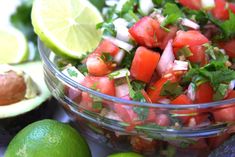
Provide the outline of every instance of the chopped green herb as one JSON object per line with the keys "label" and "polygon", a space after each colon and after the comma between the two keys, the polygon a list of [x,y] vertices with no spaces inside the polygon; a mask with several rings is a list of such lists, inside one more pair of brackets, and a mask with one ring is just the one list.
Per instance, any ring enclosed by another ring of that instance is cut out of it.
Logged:
{"label": "chopped green herb", "polygon": [[109,79],[112,79],[116,76],[120,75],[120,71],[115,71],[117,72],[113,72],[108,75]]}
{"label": "chopped green herb", "polygon": [[168,25],[171,24],[175,24],[177,20],[178,21],[181,18],[183,17],[183,13],[177,5],[172,3],[167,3],[164,7],[163,11],[163,15],[166,16],[166,19],[162,22],[161,27],[163,27],[163,28]]}
{"label": "chopped green herb", "polygon": [[102,102],[93,102],[92,104],[92,108],[95,109],[101,110],[103,107]]}
{"label": "chopped green herb", "polygon": [[133,111],[138,114],[139,119],[142,120],[146,120],[148,116],[149,112],[149,109],[148,108],[140,107],[135,107],[137,106],[133,107]]}
{"label": "chopped green herb", "polygon": [[174,99],[183,93],[183,88],[176,82],[172,83],[171,81],[167,81],[163,86],[160,93],[160,96],[165,96],[171,99]]}
{"label": "chopped green herb", "polygon": [[105,62],[112,62],[113,60],[113,58],[110,53],[106,52],[102,52],[101,57],[101,59]]}
{"label": "chopped green herb", "polygon": [[177,57],[185,56],[184,57],[186,58],[192,56],[193,54],[189,48],[188,46],[184,46],[183,48],[179,49],[177,53]]}
{"label": "chopped green herb", "polygon": [[229,85],[227,84],[220,84],[216,91],[216,92],[213,96],[213,100],[216,101],[224,99],[224,98],[228,91]]}
{"label": "chopped green herb", "polygon": [[103,34],[108,36],[112,36],[115,37],[117,33],[115,29],[115,27],[113,23],[112,24],[113,21],[109,22],[103,22],[96,25],[96,28],[99,29],[103,30]]}
{"label": "chopped green herb", "polygon": [[68,67],[67,71],[71,78],[72,77],[77,77],[78,75],[79,74],[75,71],[69,68]]}

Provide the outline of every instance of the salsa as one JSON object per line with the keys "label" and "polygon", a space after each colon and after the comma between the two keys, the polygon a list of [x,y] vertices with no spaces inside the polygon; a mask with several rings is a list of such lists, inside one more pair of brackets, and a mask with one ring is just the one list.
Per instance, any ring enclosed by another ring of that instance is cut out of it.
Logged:
{"label": "salsa", "polygon": [[[86,56],[75,66],[65,66],[63,73],[85,86],[105,94],[128,100],[141,102],[180,105],[207,103],[235,98],[234,84],[235,76],[235,3],[223,0],[180,0],[176,2],[172,0],[130,0],[112,1],[110,0],[106,2],[107,7],[103,8],[104,22],[98,24],[97,29],[103,30],[103,39],[95,50]],[[202,124],[206,122],[211,124],[221,122],[235,122],[235,107],[232,103],[230,107],[222,108],[207,112],[201,116],[196,109],[185,109],[171,112],[170,114],[165,114],[157,109],[151,108],[140,108],[123,104],[105,102],[101,98],[93,96],[85,92],[70,88],[66,88],[65,93],[84,109],[93,112],[98,113],[113,119],[127,123],[132,126],[127,128],[130,132],[134,127],[139,125],[154,124],[158,126],[169,126],[194,127]],[[172,124],[172,119],[174,114],[181,114],[186,115],[177,117],[177,122]],[[215,140],[211,139],[208,144],[215,145],[216,141],[224,141],[219,139]],[[138,139],[136,137],[131,140]]]}

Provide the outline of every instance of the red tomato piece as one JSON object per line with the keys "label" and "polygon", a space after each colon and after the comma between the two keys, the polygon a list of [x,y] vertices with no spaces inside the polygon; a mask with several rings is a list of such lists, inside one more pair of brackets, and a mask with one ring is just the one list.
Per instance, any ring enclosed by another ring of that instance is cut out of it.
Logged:
{"label": "red tomato piece", "polygon": [[225,42],[223,42],[219,43],[220,48],[223,48],[226,52],[227,55],[232,58],[235,58],[235,39],[232,39],[232,40]]}
{"label": "red tomato piece", "polygon": [[[231,122],[235,121],[235,104],[230,104],[233,106],[229,107],[219,108],[217,110],[213,111],[213,115],[216,122]],[[230,99],[235,98],[235,91],[231,91],[227,98],[225,99]],[[230,105],[225,105],[228,106]]]}
{"label": "red tomato piece", "polygon": [[[192,100],[188,98],[185,94],[181,94],[181,95],[177,97],[177,98],[172,101],[171,100],[171,104],[177,105],[179,104],[183,104],[187,105],[188,104],[192,104]],[[180,110],[176,111],[171,111],[175,114],[190,114],[195,113],[195,110]],[[179,116],[179,117],[182,121],[183,123],[187,122],[190,118],[190,116]]]}
{"label": "red tomato piece", "polygon": [[119,51],[120,49],[118,47],[108,40],[103,40],[95,50],[92,54],[97,54],[101,55],[103,53],[110,53],[111,56],[115,56]]}
{"label": "red tomato piece", "polygon": [[159,114],[157,114],[156,117],[155,123],[160,126],[169,126],[170,124],[171,123],[168,115],[161,113]]}
{"label": "red tomato piece", "polygon": [[209,40],[202,34],[198,31],[194,30],[190,30],[188,31],[178,31],[175,38],[173,42],[173,46],[176,47],[193,46],[201,45],[209,42]]}
{"label": "red tomato piece", "polygon": [[212,87],[211,87],[210,83],[206,82],[207,83],[204,83],[198,86],[196,90],[195,102],[193,103],[205,103],[212,102],[213,100],[213,96],[214,92]]}
{"label": "red tomato piece", "polygon": [[137,43],[143,46],[146,46],[151,48],[153,47],[157,47],[158,45],[158,41],[157,37],[158,35],[157,33],[160,29],[160,25],[158,21],[153,19],[150,17],[147,16],[142,18],[129,29],[129,32],[134,39]]}
{"label": "red tomato piece", "polygon": [[104,94],[110,95],[111,96],[115,96],[115,87],[114,80],[113,80],[108,77],[101,77],[87,76],[81,84],[89,88],[91,88],[100,92]]}
{"label": "red tomato piece", "polygon": [[202,8],[201,4],[201,0],[179,0],[179,3],[186,7],[191,8],[189,9],[200,10]]}
{"label": "red tomato piece", "polygon": [[89,74],[95,76],[104,76],[108,74],[113,71],[114,68],[110,62],[108,63],[103,60],[100,56],[101,55],[95,54],[91,55],[87,58],[86,64],[88,71]]}
{"label": "red tomato piece", "polygon": [[197,46],[192,46],[189,48],[193,55],[189,57],[188,58],[189,61],[194,63],[198,63],[202,66],[205,66],[203,65],[207,64],[207,60],[205,51],[205,47],[204,47],[201,45]]}
{"label": "red tomato piece", "polygon": [[161,78],[161,79],[155,82],[152,86],[147,89],[147,93],[149,96],[149,97],[153,103],[156,103],[162,98],[164,97],[160,96],[160,93],[163,86],[169,79],[165,78]]}
{"label": "red tomato piece", "polygon": [[134,59],[133,59],[130,71],[131,75],[132,76],[137,80],[139,80],[148,83],[150,80],[156,68],[160,58],[160,54],[151,50],[148,49],[144,47],[140,47],[136,50],[135,54]]}
{"label": "red tomato piece", "polygon": [[227,7],[226,9],[226,3],[228,3],[224,0],[215,0],[215,8],[212,9],[212,13],[214,17],[220,20],[227,20],[229,17],[229,12]]}

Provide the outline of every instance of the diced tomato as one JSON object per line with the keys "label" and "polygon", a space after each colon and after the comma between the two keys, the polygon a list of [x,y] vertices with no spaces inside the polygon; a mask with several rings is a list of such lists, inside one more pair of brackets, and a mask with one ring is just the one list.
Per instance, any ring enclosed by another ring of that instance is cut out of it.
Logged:
{"label": "diced tomato", "polygon": [[146,46],[151,48],[153,47],[157,47],[158,45],[158,40],[157,38],[158,34],[157,34],[160,29],[160,25],[158,21],[153,19],[150,17],[147,16],[140,19],[140,20],[129,29],[129,32],[134,39],[137,43],[143,46]]}
{"label": "diced tomato", "polygon": [[235,58],[235,39],[232,39],[232,40],[225,42],[223,42],[219,43],[220,48],[223,48],[226,52],[227,55],[232,58]]}
{"label": "diced tomato", "polygon": [[160,126],[169,126],[170,124],[171,123],[168,115],[161,113],[159,114],[157,114],[156,117],[155,123]]}
{"label": "diced tomato", "polygon": [[162,98],[164,97],[160,96],[160,93],[163,86],[169,79],[165,78],[161,78],[161,79],[157,81],[151,86],[147,89],[147,93],[149,96],[149,97],[153,103],[156,103]]}
{"label": "diced tomato", "polygon": [[123,104],[114,104],[114,109],[115,111],[123,121],[128,123],[132,124],[136,121],[138,121],[138,117],[137,113],[136,113],[133,111],[132,106],[130,106]]}
{"label": "diced tomato", "polygon": [[235,12],[235,3],[229,3],[229,8],[234,14]]}
{"label": "diced tomato", "polygon": [[188,31],[178,31],[174,40],[173,45],[175,47],[193,46],[196,46],[204,44],[209,42],[209,40],[202,34],[198,31],[194,30],[190,30]]}
{"label": "diced tomato", "polygon": [[132,62],[131,69],[130,68],[131,76],[132,76],[137,80],[139,80],[148,83],[150,80],[156,68],[160,58],[160,54],[151,50],[148,49],[144,47],[140,47],[136,50],[134,58]]}
{"label": "diced tomato", "polygon": [[103,53],[110,53],[111,56],[115,56],[119,51],[120,49],[118,47],[108,40],[103,40],[95,50],[92,54],[97,54],[101,55]]}
{"label": "diced tomato", "polygon": [[197,46],[193,46],[189,47],[189,48],[193,55],[189,57],[188,56],[189,61],[194,63],[198,63],[202,66],[205,66],[203,65],[207,64],[208,61],[207,60],[205,51],[205,47],[204,47],[201,45]]}
{"label": "diced tomato", "polygon": [[[213,111],[213,115],[216,122],[231,122],[235,121],[235,104],[231,104],[231,107],[225,107],[230,105],[227,105],[223,108],[218,108],[217,110]],[[235,98],[235,91],[231,91],[227,98],[228,99],[230,99]]]}
{"label": "diced tomato", "polygon": [[[188,98],[185,94],[181,94],[181,95],[177,97],[177,98],[172,101],[171,100],[171,104],[177,105],[180,104],[187,104],[185,105],[190,104],[192,104],[192,100]],[[195,110],[179,110],[175,111],[172,111],[172,113],[182,115],[186,114],[190,114],[195,113]],[[190,116],[179,116],[179,117],[182,121],[183,123],[187,122],[190,118]]]}
{"label": "diced tomato", "polygon": [[196,94],[194,103],[205,103],[212,102],[213,100],[213,96],[214,92],[212,87],[211,87],[210,83],[206,82],[207,83],[204,83],[198,86],[196,90]]}
{"label": "diced tomato", "polygon": [[104,75],[108,74],[113,71],[114,67],[113,67],[112,63],[108,62],[110,63],[105,62],[99,55],[95,54],[94,55],[90,55],[87,59],[86,64],[88,71],[89,74],[95,76],[106,76]]}
{"label": "diced tomato", "polygon": [[189,9],[200,10],[202,8],[201,5],[201,0],[179,0],[179,3],[186,7],[191,8]]}
{"label": "diced tomato", "polygon": [[[111,80],[107,77],[99,77],[87,76],[81,84],[87,87],[98,91],[104,94],[111,95],[111,96],[115,96],[115,89],[114,80]],[[101,100],[96,100],[97,97],[93,96],[90,94],[86,92],[82,92],[81,97],[81,101],[77,103],[85,109],[94,112],[100,112],[105,101],[101,99]],[[94,104],[98,102],[99,103],[103,105],[99,106],[97,106]]]}
{"label": "diced tomato", "polygon": [[103,53],[107,53],[114,57],[119,51],[119,48],[115,45],[109,41],[107,40],[103,40],[100,44],[95,50],[95,51],[90,54],[85,61],[86,61],[86,64],[88,71],[89,74],[95,76],[104,76],[107,74],[108,74],[114,70],[115,66],[116,65],[109,61],[107,62],[101,57]]}
{"label": "diced tomato", "polygon": [[169,40],[173,38],[175,36],[177,29],[177,27],[172,27],[174,26],[169,27],[170,31],[171,32],[167,32],[160,27],[160,23],[156,20],[150,17],[146,17],[148,16],[142,18],[135,24],[129,30],[129,32],[133,38],[138,44],[151,48],[159,47],[162,49],[164,49]]}
{"label": "diced tomato", "polygon": [[114,80],[113,80],[108,77],[101,77],[87,76],[81,84],[87,87],[98,91],[104,94],[110,95],[111,96],[115,96],[115,87]]}
{"label": "diced tomato", "polygon": [[229,12],[227,7],[226,9],[226,2],[227,4],[226,0],[215,0],[215,8],[212,9],[212,13],[214,17],[220,20],[225,20],[229,18]]}
{"label": "diced tomato", "polygon": [[211,149],[215,149],[216,148],[225,142],[225,140],[227,140],[230,136],[230,135],[226,133],[215,137],[208,138],[207,140],[208,144]]}

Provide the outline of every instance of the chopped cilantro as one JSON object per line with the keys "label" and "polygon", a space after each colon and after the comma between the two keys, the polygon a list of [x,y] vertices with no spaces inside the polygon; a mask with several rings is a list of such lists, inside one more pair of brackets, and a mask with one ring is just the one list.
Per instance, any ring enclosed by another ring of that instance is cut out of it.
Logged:
{"label": "chopped cilantro", "polygon": [[103,106],[102,103],[103,102],[93,102],[92,104],[92,108],[95,109],[101,110]]}
{"label": "chopped cilantro", "polygon": [[78,75],[79,74],[75,71],[69,68],[68,67],[67,71],[71,78],[72,77],[77,77]]}
{"label": "chopped cilantro", "polygon": [[164,27],[170,24],[176,24],[174,23],[183,16],[183,13],[179,7],[175,4],[171,3],[167,3],[164,7],[163,11],[163,15],[166,16],[166,19],[162,22],[161,27]]}
{"label": "chopped cilantro", "polygon": [[106,52],[102,52],[101,57],[101,59],[105,62],[112,62],[113,60],[113,58],[110,53]]}
{"label": "chopped cilantro", "polygon": [[160,93],[160,96],[165,96],[169,98],[174,99],[183,93],[183,88],[176,82],[172,83],[171,81],[167,81],[163,86]]}
{"label": "chopped cilantro", "polygon": [[[134,82],[133,85],[134,85],[133,87],[128,76],[127,74],[126,77],[127,83],[129,87],[129,94],[132,99],[132,100],[142,102],[146,102],[146,100],[141,91],[143,88],[143,84],[141,83]],[[149,109],[148,108],[140,107],[135,106],[134,108],[133,106],[133,111],[138,114],[139,119],[141,120],[145,120],[147,118],[149,111]]]}
{"label": "chopped cilantro", "polygon": [[223,84],[221,83],[216,91],[216,92],[213,96],[213,100],[216,101],[224,99],[224,98],[227,93],[229,86],[228,84]]}
{"label": "chopped cilantro", "polygon": [[88,74],[88,70],[86,64],[82,64],[77,67],[80,72],[84,75],[86,76]]}
{"label": "chopped cilantro", "polygon": [[113,21],[109,22],[103,22],[96,25],[97,30],[98,29],[102,29],[103,30],[103,34],[108,36],[112,36],[115,37],[117,32],[116,32],[114,24],[111,22]]}
{"label": "chopped cilantro", "polygon": [[229,19],[229,20],[224,21],[226,22],[221,22],[220,27],[221,28],[223,32],[224,38],[228,39],[232,37],[234,37],[235,33],[235,14],[230,11],[229,16],[230,14]]}
{"label": "chopped cilantro", "polygon": [[182,56],[186,58],[192,56],[193,54],[189,48],[188,46],[184,46],[184,47],[178,50],[177,55],[178,58],[182,57]]}

